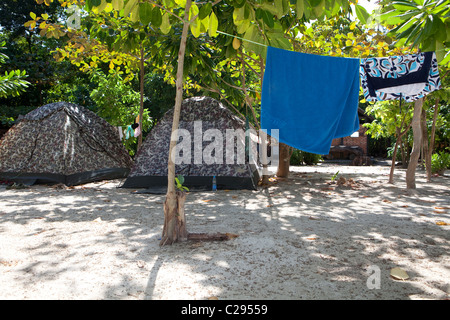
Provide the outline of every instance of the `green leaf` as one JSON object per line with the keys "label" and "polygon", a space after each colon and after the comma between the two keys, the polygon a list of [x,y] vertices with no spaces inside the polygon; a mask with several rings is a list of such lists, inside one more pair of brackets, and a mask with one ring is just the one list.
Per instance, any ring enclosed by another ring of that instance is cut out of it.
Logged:
{"label": "green leaf", "polygon": [[199,22],[201,26],[201,32],[203,33],[207,32],[207,31],[209,27],[209,18],[210,20],[209,16],[205,16],[207,17],[203,19],[199,21]]}
{"label": "green leaf", "polygon": [[185,8],[186,4],[186,0],[174,0],[176,4],[183,8]]}
{"label": "green leaf", "polygon": [[162,33],[164,34],[168,34],[170,32],[171,28],[171,26],[169,18],[169,14],[167,13],[165,13],[162,17],[162,22],[160,28]]}
{"label": "green leaf", "polygon": [[189,18],[190,22],[196,15],[197,17],[193,22],[191,22],[190,27],[191,33],[195,36],[193,37],[198,38],[200,36],[201,32],[201,24],[198,18],[198,17],[199,10],[197,5],[196,4],[192,4],[189,11]]}
{"label": "green leaf", "polygon": [[93,7],[92,10],[94,13],[99,13],[105,10],[108,4],[106,1],[107,0],[101,0],[100,3],[100,5]]}
{"label": "green leaf", "polygon": [[136,5],[138,1],[139,0],[129,0],[124,9],[124,17],[128,17],[128,16],[132,10]]}
{"label": "green leaf", "polygon": [[440,62],[443,61],[445,57],[445,50],[444,46],[441,41],[436,41],[435,46],[436,44],[436,56],[438,63],[442,63]]}
{"label": "green leaf", "polygon": [[396,9],[401,11],[416,10],[420,10],[417,6],[411,3],[404,2],[400,2],[396,1],[392,3],[392,6]]}
{"label": "green leaf", "polygon": [[218,20],[214,12],[211,12],[210,18],[209,21],[209,25],[208,32],[209,36],[214,37],[217,35],[218,24]]}
{"label": "green leaf", "polygon": [[160,27],[162,23],[162,17],[161,12],[159,8],[154,8],[152,11],[152,18],[151,23],[156,27]]}
{"label": "green leaf", "polygon": [[236,8],[240,8],[244,6],[246,2],[246,0],[235,0],[234,3],[234,7]]}
{"label": "green leaf", "polygon": [[297,12],[297,16],[298,18],[302,18],[302,17],[304,13],[304,0],[297,0],[296,7]]}
{"label": "green leaf", "polygon": [[30,12],[30,17],[34,20],[36,20],[36,14],[34,12]]}
{"label": "green leaf", "polygon": [[261,10],[261,12],[262,18],[264,22],[269,28],[273,28],[274,26],[274,16],[269,12],[265,10]]}
{"label": "green leaf", "polygon": [[199,10],[198,6],[194,3],[193,3],[190,8],[189,11],[189,19],[190,21],[193,17],[197,16],[198,19]]}
{"label": "green leaf", "polygon": [[100,6],[102,1],[100,0],[90,0],[92,8],[93,7],[95,7]]}
{"label": "green leaf", "polygon": [[148,2],[144,2],[139,4],[139,13],[140,21],[141,21],[143,25],[148,25],[152,20],[152,4],[151,6]]}
{"label": "green leaf", "polygon": [[447,37],[447,31],[448,33],[446,26],[439,17],[434,17],[434,25],[436,28],[436,39],[443,42],[446,41]]}
{"label": "green leaf", "polygon": [[361,22],[361,23],[366,24],[370,16],[367,12],[365,8],[360,5],[356,4],[355,7],[355,12],[358,18]]}
{"label": "green leaf", "polygon": [[395,25],[402,22],[403,20],[397,16],[398,14],[399,13],[395,10],[394,10],[387,12],[380,15],[380,21],[384,22],[384,21],[389,25]]}
{"label": "green leaf", "polygon": [[242,34],[246,32],[247,30],[251,25],[251,21],[249,20],[242,20],[237,26],[237,32],[240,34]]}
{"label": "green leaf", "polygon": [[114,9],[118,11],[122,10],[124,6],[124,0],[112,0],[112,2],[111,2]]}
{"label": "green leaf", "polygon": [[274,0],[274,6],[276,11],[276,15],[279,19],[280,18],[283,16],[283,0]]}
{"label": "green leaf", "polygon": [[[243,42],[244,44],[246,49],[253,52],[258,55],[265,55],[266,49],[264,46],[261,46],[265,44],[265,41],[263,35],[261,35],[258,29],[255,25],[252,24],[247,30],[244,35],[243,38],[249,41],[245,41]],[[227,47],[232,49],[232,46]],[[259,44],[257,43],[262,44],[262,45],[257,45]]]}
{"label": "green leaf", "polygon": [[313,8],[314,13],[317,18],[321,17],[325,9],[325,0],[321,0],[323,1],[318,2],[318,4],[315,4]]}
{"label": "green leaf", "polygon": [[439,61],[440,66],[441,65],[445,65],[449,63],[450,63],[450,51],[448,51],[445,55],[441,61]]}
{"label": "green leaf", "polygon": [[130,20],[133,22],[137,22],[139,19],[139,6],[137,5],[134,7],[133,7],[130,13]]}
{"label": "green leaf", "polygon": [[191,32],[195,38],[198,38],[200,36],[201,32],[201,25],[199,21],[198,20],[196,24],[195,22],[190,24],[190,28]]}
{"label": "green leaf", "polygon": [[283,37],[277,37],[273,39],[272,40],[272,45],[275,45],[275,47],[280,48],[286,50],[290,50],[292,49],[292,45],[289,40]]}
{"label": "green leaf", "polygon": [[396,33],[400,33],[404,32],[409,29],[414,27],[414,24],[418,22],[417,21],[415,18],[412,18],[402,24],[398,26],[398,28],[393,29],[394,32],[394,29]]}
{"label": "green leaf", "polygon": [[278,12],[276,8],[271,4],[267,2],[263,2],[260,6],[261,9],[269,11],[271,14],[276,15],[277,15]]}
{"label": "green leaf", "polygon": [[212,6],[211,3],[207,3],[201,7],[199,11],[199,16],[200,20],[202,20],[209,16],[212,10]]}

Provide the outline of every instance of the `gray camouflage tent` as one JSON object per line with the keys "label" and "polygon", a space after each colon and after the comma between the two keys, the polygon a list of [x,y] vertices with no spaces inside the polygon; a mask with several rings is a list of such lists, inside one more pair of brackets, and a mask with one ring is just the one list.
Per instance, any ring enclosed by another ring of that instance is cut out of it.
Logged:
{"label": "gray camouflage tent", "polygon": [[[216,176],[217,189],[256,189],[259,178],[257,163],[243,153],[245,146],[245,139],[246,123],[231,112],[215,99],[208,97],[194,97],[183,101],[181,109],[179,129],[181,129],[177,145],[177,154],[187,161],[176,163],[175,169],[176,174],[184,177],[184,185],[192,191],[199,190],[211,190],[213,177]],[[145,188],[151,193],[163,193],[167,188],[168,156],[174,109],[170,109],[155,126],[145,140],[135,159],[135,163],[122,188]],[[249,148],[256,154],[255,145],[248,143]],[[227,131],[232,134],[240,131],[241,135],[227,136]],[[211,156],[216,160],[211,162]]]}
{"label": "gray camouflage tent", "polygon": [[69,186],[76,185],[98,180],[124,178],[128,175],[133,162],[120,140],[118,132],[114,127],[91,111],[81,106],[65,102],[58,102],[49,104],[36,109],[27,114],[6,133],[0,141],[0,178],[28,184],[39,182],[50,183],[63,183]]}

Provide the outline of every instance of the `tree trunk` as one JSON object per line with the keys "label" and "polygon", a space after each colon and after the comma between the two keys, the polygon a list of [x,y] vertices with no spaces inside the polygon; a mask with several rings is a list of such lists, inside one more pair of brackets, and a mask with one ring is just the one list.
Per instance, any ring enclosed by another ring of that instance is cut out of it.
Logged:
{"label": "tree trunk", "polygon": [[423,103],[423,98],[422,98],[415,101],[414,108],[414,112],[412,120],[413,138],[413,146],[408,166],[406,173],[406,181],[407,189],[416,189],[415,176],[416,169],[417,167],[420,154],[421,142],[422,138],[421,121],[421,114]]}
{"label": "tree trunk", "polygon": [[428,138],[428,131],[426,123],[426,111],[423,107],[422,110],[422,120],[421,118],[422,124],[421,122],[422,130],[422,160],[424,161],[425,169],[426,167],[427,182],[431,182],[431,158],[429,163],[428,161],[428,151],[429,147]]}
{"label": "tree trunk", "polygon": [[439,100],[440,99],[436,98],[435,103],[432,127],[430,137],[430,143],[429,147],[428,152],[426,155],[427,171],[427,179],[428,177],[428,167],[430,171],[430,180],[426,182],[431,182],[431,160],[434,149],[435,136],[436,126],[437,117],[439,110]]}
{"label": "tree trunk", "polygon": [[175,191],[177,192],[168,193],[164,205],[164,211],[165,219],[164,223],[163,234],[160,244],[162,246],[168,244],[172,244],[178,241],[186,241],[188,236],[186,226],[186,222],[184,210],[184,205],[186,197],[186,193],[179,191]]}
{"label": "tree trunk", "polygon": [[141,149],[143,132],[142,128],[143,108],[144,87],[144,51],[142,47],[141,46],[140,55],[140,103],[139,120],[140,136],[139,134],[137,150]]}
{"label": "tree trunk", "polygon": [[184,197],[181,200],[181,193],[176,193],[175,182],[175,164],[172,158],[172,154],[177,142],[177,138],[174,133],[178,129],[183,95],[183,78],[184,60],[187,36],[189,25],[189,11],[192,0],[187,0],[185,10],[183,27],[178,56],[178,60],[176,86],[176,95],[173,119],[171,139],[169,148],[168,167],[168,184],[166,198],[164,206],[164,226],[160,245],[172,244],[178,241],[183,241],[187,240],[187,232],[184,213]]}
{"label": "tree trunk", "polygon": [[[387,183],[393,184],[394,182],[393,176],[395,167],[395,163],[398,149],[399,145],[402,145],[402,138],[408,131],[411,125],[407,126],[403,132],[401,131],[405,122],[407,113],[406,115],[406,112],[402,119],[400,126],[396,128],[397,135],[397,139],[395,145],[392,160],[391,168],[389,176],[389,182]],[[404,158],[405,158],[403,152],[402,153],[402,163],[403,167],[405,165],[403,161],[405,161]]]}
{"label": "tree trunk", "polygon": [[408,153],[408,146],[406,142],[405,144],[405,139],[404,136],[401,140],[401,144],[400,146],[401,150],[402,164],[402,168],[404,168],[406,169],[409,162]]}
{"label": "tree trunk", "polygon": [[290,159],[292,154],[291,149],[291,147],[283,143],[279,143],[279,164],[278,166],[276,176],[282,178],[288,178],[290,165]]}
{"label": "tree trunk", "polygon": [[[268,172],[268,170],[267,147],[263,150],[262,159],[263,164],[262,179],[262,184],[265,185],[269,184],[269,178],[270,176]],[[259,58],[260,70],[260,86],[262,89],[263,85],[264,69],[265,67],[263,58],[260,54]],[[268,136],[266,134],[265,137],[267,140]],[[266,141],[262,143],[264,144],[268,141],[266,140]]]}
{"label": "tree trunk", "polygon": [[392,157],[392,162],[389,176],[389,180],[388,183],[393,184],[394,182],[394,172],[396,159],[398,147],[401,142],[401,140],[402,136],[400,132],[400,128],[396,128],[397,134],[397,139],[395,144],[394,151]]}
{"label": "tree trunk", "polygon": [[[253,104],[248,94],[246,86],[245,65],[244,60],[244,56],[241,48],[239,51],[241,54],[240,59],[241,63],[241,67],[242,87],[245,98],[245,103],[247,107],[251,110],[254,122],[259,131],[260,127],[253,107]],[[269,180],[267,158],[267,149],[266,140],[261,143],[262,148],[260,152],[262,156],[261,159],[263,164],[262,179],[262,184],[268,184]],[[261,86],[262,88],[262,83],[263,71],[260,76]],[[264,138],[267,138],[267,135],[264,135]],[[263,66],[259,65],[263,68]]]}

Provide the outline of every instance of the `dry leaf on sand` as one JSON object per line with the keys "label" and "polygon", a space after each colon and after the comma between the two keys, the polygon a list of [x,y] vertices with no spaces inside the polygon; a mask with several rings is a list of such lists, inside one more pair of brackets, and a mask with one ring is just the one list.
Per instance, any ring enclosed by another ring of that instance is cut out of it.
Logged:
{"label": "dry leaf on sand", "polygon": [[409,277],[405,270],[404,270],[400,268],[396,267],[396,268],[391,269],[390,276],[391,274],[391,277],[397,280],[405,280],[409,279]]}

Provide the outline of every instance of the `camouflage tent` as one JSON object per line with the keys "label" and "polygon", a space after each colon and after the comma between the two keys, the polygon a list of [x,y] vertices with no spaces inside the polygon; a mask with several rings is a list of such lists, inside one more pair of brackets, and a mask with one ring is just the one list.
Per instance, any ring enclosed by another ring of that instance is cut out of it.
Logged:
{"label": "camouflage tent", "polygon": [[128,174],[132,165],[132,160],[120,140],[118,132],[115,128],[91,111],[80,106],[64,102],[59,102],[46,105],[36,109],[27,114],[6,133],[0,141],[0,178],[30,184],[37,182],[63,183],[69,186],[105,179],[125,178]]}
{"label": "camouflage tent", "polygon": [[[255,145],[251,143],[245,143],[246,122],[236,116],[215,99],[208,97],[194,97],[183,101],[181,109],[176,156],[175,166],[176,174],[184,177],[184,185],[192,191],[197,190],[211,190],[214,175],[216,179],[217,189],[256,189],[259,178],[256,161],[245,155],[245,146],[256,154]],[[168,155],[174,110],[170,109],[155,126],[145,140],[135,159],[135,163],[122,187],[127,188],[147,188],[151,193],[151,190],[163,192],[167,187]]]}

